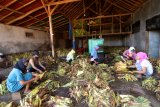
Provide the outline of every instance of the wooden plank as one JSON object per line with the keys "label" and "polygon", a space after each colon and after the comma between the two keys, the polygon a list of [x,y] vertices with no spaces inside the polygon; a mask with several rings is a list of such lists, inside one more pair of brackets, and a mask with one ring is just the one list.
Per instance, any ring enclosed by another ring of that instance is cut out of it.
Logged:
{"label": "wooden plank", "polygon": [[[128,13],[124,14],[120,14],[114,15],[100,16],[89,18],[84,18],[83,20],[95,19],[104,18],[115,16],[121,16],[132,15],[134,13]],[[80,18],[79,20],[81,20]]]}
{"label": "wooden plank", "polygon": [[34,12],[39,10],[43,8],[43,6],[39,6],[41,7],[38,7],[34,9],[33,10],[26,13],[21,16],[18,17],[6,23],[7,24],[11,24],[26,17],[33,13]]}
{"label": "wooden plank", "polygon": [[[37,24],[39,25],[35,27],[38,27],[44,24],[49,23],[48,21],[46,22],[44,22],[40,24]],[[59,18],[64,16],[59,16],[55,18],[52,18],[52,20],[58,19]],[[29,25],[30,26],[34,24],[35,23],[33,23]],[[48,18],[48,16],[44,18],[44,19]],[[37,23],[37,22],[36,21],[36,23]],[[27,26],[28,26],[28,25],[27,25]]]}
{"label": "wooden plank", "polygon": [[[85,10],[87,11],[96,1],[97,0],[93,1],[89,6],[87,6]],[[82,12],[77,16],[76,17],[75,19],[78,19],[84,12]]]}
{"label": "wooden plank", "polygon": [[[10,9],[11,8],[5,7],[5,9],[22,15],[25,15],[25,13],[23,13],[16,10]],[[30,16],[28,15],[28,17],[32,18],[33,19],[41,21],[42,21],[32,16]],[[4,7],[4,6],[0,5],[0,7]],[[4,24],[8,24],[8,22]],[[19,17],[21,17],[20,15]],[[11,24],[10,22],[9,24]],[[27,15],[26,15],[27,16]],[[14,19],[13,20],[14,20]],[[11,20],[12,21],[12,20]],[[17,21],[17,20],[16,21]],[[15,21],[14,21],[15,22]]]}
{"label": "wooden plank", "polygon": [[69,23],[70,22],[65,22],[67,23],[64,23],[58,26],[57,26],[53,28],[57,28],[64,25]]}
{"label": "wooden plank", "polygon": [[80,6],[80,2],[78,3],[74,6],[67,12],[65,12],[66,15],[72,12],[73,8],[74,10],[79,4]]}
{"label": "wooden plank", "polygon": [[11,2],[7,4],[3,7],[0,9],[0,11],[4,9],[17,1],[19,0],[11,0]]}
{"label": "wooden plank", "polygon": [[58,5],[57,5],[51,10],[50,14],[52,15],[55,10],[60,6]]}
{"label": "wooden plank", "polygon": [[[27,3],[20,7],[14,10],[17,11],[28,5],[29,5],[37,0],[32,0],[32,1]],[[1,18],[0,17],[0,21],[4,19],[14,13],[14,11],[12,11],[12,12],[8,14]]]}
{"label": "wooden plank", "polygon": [[124,10],[126,12],[132,12],[130,11],[125,8],[120,6],[115,3],[109,1],[107,2],[115,6],[120,9]]}
{"label": "wooden plank", "polygon": [[64,4],[68,3],[82,1],[80,0],[62,0],[64,1],[59,1],[55,2],[53,1],[48,4],[45,5],[57,5]]}
{"label": "wooden plank", "polygon": [[[20,25],[29,21],[33,19],[28,19],[28,20],[21,22],[15,25]],[[35,18],[48,13],[45,12],[40,14],[39,14],[35,16]],[[33,23],[36,23],[40,21],[38,20]],[[43,18],[39,20],[44,21],[42,20],[45,18]],[[44,17],[47,18],[48,17],[46,14],[47,17]]]}
{"label": "wooden plank", "polygon": [[41,0],[41,2],[47,14],[49,15],[48,11],[43,0]]}
{"label": "wooden plank", "polygon": [[97,12],[91,8],[88,9],[93,12],[93,13],[97,15],[99,13]]}

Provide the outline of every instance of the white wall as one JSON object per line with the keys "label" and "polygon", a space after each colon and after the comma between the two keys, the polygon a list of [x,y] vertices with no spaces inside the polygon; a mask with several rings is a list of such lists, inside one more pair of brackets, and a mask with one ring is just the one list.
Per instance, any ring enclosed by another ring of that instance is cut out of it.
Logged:
{"label": "white wall", "polygon": [[[9,54],[7,53],[12,53],[23,52],[37,49],[39,47],[46,42],[50,41],[49,40],[48,35],[46,32],[36,30],[28,29],[20,27],[12,26],[1,24],[0,25],[0,52],[6,53]],[[34,37],[35,38],[27,38],[26,39],[25,32],[29,32],[33,33]]]}
{"label": "white wall", "polygon": [[[140,6],[140,9],[135,12],[133,16],[133,23],[134,23],[139,20],[140,20],[140,32],[136,33],[132,35],[133,37],[129,38],[131,37],[126,37],[126,42],[127,40],[126,44],[129,46],[133,45],[139,50],[148,52],[147,48],[145,47],[148,47],[146,43],[146,37],[148,33],[146,30],[146,20],[150,18],[160,14],[160,0],[148,0],[145,4],[144,2],[144,6],[143,4],[141,8]],[[150,42],[152,42],[151,40]],[[134,40],[131,40],[132,39]],[[128,42],[129,41],[131,42]]]}

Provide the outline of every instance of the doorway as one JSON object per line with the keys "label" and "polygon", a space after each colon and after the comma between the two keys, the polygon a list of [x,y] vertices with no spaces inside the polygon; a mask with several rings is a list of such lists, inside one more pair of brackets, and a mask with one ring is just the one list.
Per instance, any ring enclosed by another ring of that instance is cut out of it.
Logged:
{"label": "doorway", "polygon": [[160,50],[159,52],[160,48],[160,31],[149,31],[149,56],[153,58],[159,58],[160,56]]}

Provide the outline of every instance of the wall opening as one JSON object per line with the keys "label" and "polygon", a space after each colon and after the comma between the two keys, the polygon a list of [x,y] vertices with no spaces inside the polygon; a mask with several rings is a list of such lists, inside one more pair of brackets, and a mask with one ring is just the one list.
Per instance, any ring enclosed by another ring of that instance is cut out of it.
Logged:
{"label": "wall opening", "polygon": [[160,56],[160,31],[149,31],[149,56],[155,58],[159,58]]}

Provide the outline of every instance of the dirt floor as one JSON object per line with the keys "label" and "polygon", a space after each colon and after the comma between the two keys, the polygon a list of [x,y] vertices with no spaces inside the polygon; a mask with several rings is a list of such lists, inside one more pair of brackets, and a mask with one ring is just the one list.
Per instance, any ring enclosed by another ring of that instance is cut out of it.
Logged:
{"label": "dirt floor", "polygon": [[160,107],[160,101],[157,100],[154,92],[149,91],[141,87],[143,86],[139,85],[141,84],[140,81],[136,82],[130,82],[120,81],[116,81],[111,84],[110,85],[111,87],[114,91],[119,93],[120,94],[129,94],[135,96],[135,97],[142,96],[146,98],[151,102],[151,106],[154,107]]}

